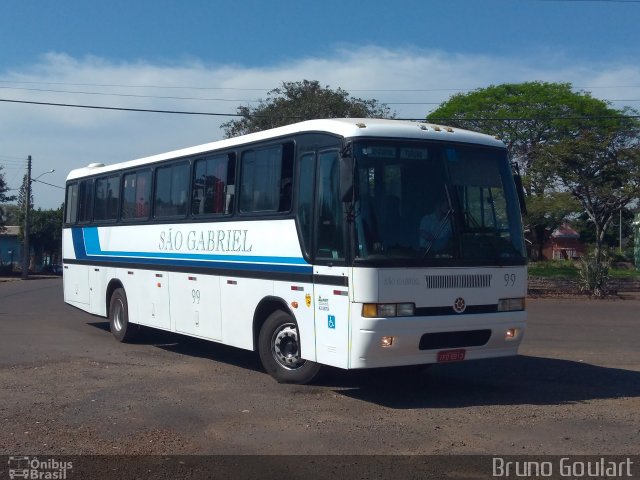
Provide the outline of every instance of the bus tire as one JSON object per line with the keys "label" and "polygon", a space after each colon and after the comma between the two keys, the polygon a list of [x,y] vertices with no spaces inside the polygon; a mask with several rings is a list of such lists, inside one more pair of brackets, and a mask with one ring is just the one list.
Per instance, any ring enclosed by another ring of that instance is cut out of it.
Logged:
{"label": "bus tire", "polygon": [[115,338],[120,342],[129,342],[133,340],[138,332],[138,326],[130,323],[128,319],[128,304],[126,294],[123,288],[116,288],[111,296],[109,307],[109,311],[110,329]]}
{"label": "bus tire", "polygon": [[261,328],[258,341],[258,349],[261,361],[266,371],[280,383],[305,384],[313,380],[320,370],[321,365],[311,361],[302,359],[300,355],[300,348],[298,330],[295,320],[291,315],[281,310],[277,310],[268,317]]}

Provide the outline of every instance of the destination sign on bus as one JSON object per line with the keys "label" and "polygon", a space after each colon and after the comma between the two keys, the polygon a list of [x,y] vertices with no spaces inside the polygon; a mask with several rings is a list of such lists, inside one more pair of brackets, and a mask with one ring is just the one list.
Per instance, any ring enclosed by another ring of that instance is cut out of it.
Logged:
{"label": "destination sign on bus", "polygon": [[428,159],[428,149],[420,148],[400,148],[381,146],[368,146],[363,149],[363,155],[373,157],[394,159],[398,158],[398,150],[399,150],[399,159],[418,160],[424,160]]}

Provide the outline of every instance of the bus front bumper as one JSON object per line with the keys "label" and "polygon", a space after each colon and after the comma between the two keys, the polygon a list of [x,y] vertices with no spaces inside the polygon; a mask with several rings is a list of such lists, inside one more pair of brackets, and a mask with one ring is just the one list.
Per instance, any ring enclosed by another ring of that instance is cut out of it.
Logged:
{"label": "bus front bumper", "polygon": [[352,333],[350,345],[350,368],[356,369],[414,365],[466,360],[482,359],[516,355],[524,334],[526,315],[525,311],[472,315],[455,315],[420,317],[364,318],[359,315],[352,315]]}

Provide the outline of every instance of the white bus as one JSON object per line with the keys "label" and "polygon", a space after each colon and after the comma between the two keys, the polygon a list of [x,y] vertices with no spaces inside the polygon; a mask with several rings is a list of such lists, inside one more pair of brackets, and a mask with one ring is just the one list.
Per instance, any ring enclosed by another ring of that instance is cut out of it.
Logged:
{"label": "white bus", "polygon": [[72,171],[67,178],[63,242],[64,301],[90,313],[109,318],[113,335],[120,341],[130,341],[142,325],[258,351],[265,370],[280,382],[303,383],[311,381],[323,364],[348,369],[414,365],[515,355],[524,333],[527,276],[519,197],[504,144],[490,136],[429,124],[377,119],[335,119],[310,121],[109,166],[94,164]]}

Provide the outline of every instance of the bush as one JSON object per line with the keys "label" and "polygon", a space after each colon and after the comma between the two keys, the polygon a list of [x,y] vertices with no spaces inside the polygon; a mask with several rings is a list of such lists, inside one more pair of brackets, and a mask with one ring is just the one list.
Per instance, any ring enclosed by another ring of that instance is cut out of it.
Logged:
{"label": "bush", "polygon": [[580,259],[578,266],[578,279],[580,290],[594,296],[599,297],[606,296],[608,293],[607,285],[610,278],[611,260],[609,254],[602,252],[599,260],[594,252],[589,252]]}

